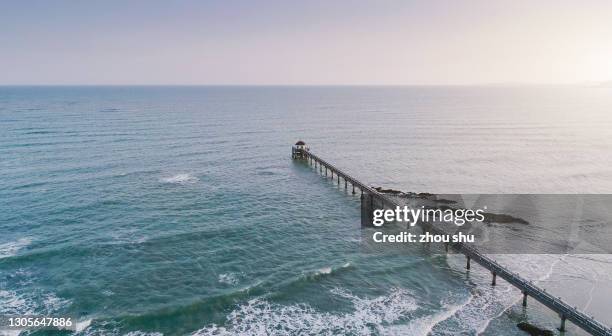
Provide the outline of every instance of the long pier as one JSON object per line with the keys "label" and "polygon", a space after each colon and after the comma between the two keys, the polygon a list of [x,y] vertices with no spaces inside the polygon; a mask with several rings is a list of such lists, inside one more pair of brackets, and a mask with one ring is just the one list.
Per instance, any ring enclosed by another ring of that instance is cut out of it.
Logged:
{"label": "long pier", "polygon": [[[466,267],[469,271],[472,260],[492,273],[491,285],[495,286],[497,277],[501,278],[520,290],[523,295],[522,305],[527,307],[527,298],[531,297],[558,314],[561,321],[558,330],[562,332],[566,332],[566,321],[570,321],[577,326],[592,335],[599,336],[612,336],[612,330],[593,318],[581,312],[576,308],[569,305],[557,297],[551,295],[541,288],[528,281],[480,252],[476,249],[464,243],[447,243],[446,248],[450,247],[466,256]],[[322,174],[329,175],[333,181],[336,176],[337,184],[340,185],[340,179],[344,180],[344,186],[348,191],[348,183],[352,188],[352,194],[356,193],[355,188],[359,189],[361,193],[361,218],[362,226],[372,226],[373,210],[388,207],[403,207],[404,205],[368,186],[311,152],[301,140],[292,147],[292,158],[298,160],[305,160]],[[435,234],[449,234],[442,229],[429,224],[426,229]]]}

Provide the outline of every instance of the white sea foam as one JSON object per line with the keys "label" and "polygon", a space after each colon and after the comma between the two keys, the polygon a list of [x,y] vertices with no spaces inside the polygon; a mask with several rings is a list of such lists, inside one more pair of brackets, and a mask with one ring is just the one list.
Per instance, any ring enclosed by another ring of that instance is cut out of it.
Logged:
{"label": "white sea foam", "polygon": [[157,332],[149,332],[137,331],[133,331],[123,335],[126,336],[163,336],[163,333]]}
{"label": "white sea foam", "polygon": [[78,321],[76,322],[75,326],[75,330],[77,333],[85,330],[91,325],[92,321],[92,319],[86,319],[88,320]]}
{"label": "white sea foam", "polygon": [[10,257],[15,255],[22,249],[26,247],[32,243],[31,239],[26,237],[27,238],[21,238],[16,241],[0,244],[0,259]]}
{"label": "white sea foam", "polygon": [[61,308],[66,306],[70,304],[71,302],[70,300],[62,299],[56,296],[55,294],[51,293],[46,293],[48,294],[44,294],[42,302],[42,308],[47,312],[54,312],[60,310]]}
{"label": "white sea foam", "polygon": [[235,285],[239,282],[239,278],[237,274],[235,273],[230,273],[232,272],[228,273],[224,273],[219,275],[218,278],[218,282],[221,283],[231,285]]}
{"label": "white sea foam", "polygon": [[115,293],[111,290],[110,290],[106,289],[108,290],[104,290],[100,293],[103,294],[105,296],[109,297],[114,295]]}
{"label": "white sea foam", "polygon": [[26,314],[34,312],[29,306],[27,300],[23,297],[19,295],[14,291],[0,290],[0,314],[6,315],[13,314]]}
{"label": "white sea foam", "polygon": [[408,324],[402,325],[398,325],[391,327],[388,334],[397,335],[426,336],[433,332],[435,327],[439,324],[451,318],[459,311],[471,302],[473,297],[469,296],[464,302],[458,303],[443,303],[442,310],[432,315],[422,317],[412,320]]}
{"label": "white sea foam", "polygon": [[317,270],[313,274],[315,277],[321,275],[326,275],[331,274],[341,269],[343,269],[347,268],[351,266],[351,264],[352,263],[348,262],[339,267],[324,267]]}
{"label": "white sea foam", "polygon": [[21,330],[4,330],[0,329],[0,336],[17,336],[23,331]]}
{"label": "white sea foam", "polygon": [[158,332],[132,331],[126,333],[119,330],[114,324],[110,324],[100,320],[99,324],[102,328],[95,327],[91,327],[92,319],[77,322],[77,328],[76,333],[82,336],[163,336],[163,333]]}
{"label": "white sea foam", "polygon": [[54,293],[44,293],[42,294],[29,291],[23,293],[13,290],[0,290],[0,315],[50,315],[58,312],[64,307],[70,305],[71,301],[57,297]]}
{"label": "white sea foam", "polygon": [[332,272],[332,268],[330,267],[325,267],[316,271],[315,274],[319,275],[326,274],[331,274]]}
{"label": "white sea foam", "polygon": [[54,293],[46,293],[41,296],[34,295],[33,293],[28,293],[20,294],[15,291],[0,290],[0,314],[31,314],[40,312],[41,313],[53,313],[70,304],[70,300],[58,298]]}
{"label": "white sea foam", "polygon": [[331,291],[332,294],[351,300],[354,306],[354,311],[343,314],[335,314],[318,311],[306,304],[286,305],[275,304],[259,299],[252,300],[236,309],[227,316],[227,325],[223,326],[214,325],[208,326],[195,332],[193,336],[220,335],[286,335],[290,334],[309,335],[332,335],[341,334],[364,335],[383,333],[387,327],[417,308],[416,302],[410,293],[403,289],[394,289],[387,295],[370,299],[360,298],[345,290],[336,289]]}
{"label": "white sea foam", "polygon": [[176,184],[188,184],[197,182],[199,179],[196,177],[190,174],[186,173],[181,173],[168,177],[163,178],[162,177],[161,182],[165,183]]}

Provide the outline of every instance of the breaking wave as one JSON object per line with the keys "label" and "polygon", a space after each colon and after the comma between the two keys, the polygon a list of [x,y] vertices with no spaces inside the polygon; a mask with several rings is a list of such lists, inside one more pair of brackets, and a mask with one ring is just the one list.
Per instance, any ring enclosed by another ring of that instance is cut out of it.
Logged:
{"label": "breaking wave", "polygon": [[53,313],[58,311],[72,302],[69,300],[62,299],[51,293],[44,293],[40,295],[35,295],[31,293],[20,294],[16,291],[6,290],[0,290],[0,314],[7,315],[23,315],[39,313]]}
{"label": "breaking wave", "polygon": [[231,273],[224,273],[219,275],[218,278],[218,282],[221,283],[229,285],[234,285],[238,284],[239,280],[239,275],[235,273],[229,272]]}
{"label": "breaking wave", "polygon": [[[471,279],[476,285],[470,288],[469,299],[460,305],[454,305],[444,313],[445,317],[433,325],[430,331],[440,335],[454,335],[467,332],[478,335],[486,331],[492,321],[498,318],[521,300],[520,291],[505,281],[501,281],[494,287],[488,285],[490,274],[484,270],[475,269],[471,271]],[[559,256],[539,255],[530,255],[528,259],[515,255],[489,255],[499,262],[508,266],[512,269],[517,268],[525,279],[533,279],[535,283],[548,279],[552,275],[554,267],[564,258]]]}
{"label": "breaking wave", "polygon": [[337,313],[321,312],[306,304],[284,305],[277,304],[261,299],[254,299],[240,306],[228,315],[226,325],[222,326],[213,324],[195,332],[192,336],[223,335],[368,335],[385,333],[385,329],[397,322],[418,308],[416,301],[407,290],[395,288],[387,295],[370,299],[358,297],[343,289],[335,289],[331,291],[332,294],[350,300],[355,308],[352,312],[344,313]]}
{"label": "breaking wave", "polygon": [[0,244],[0,259],[4,258],[11,257],[17,254],[18,251],[26,247],[31,244],[31,239],[29,238],[22,238],[16,241]]}
{"label": "breaking wave", "polygon": [[200,180],[196,177],[190,174],[186,173],[180,173],[182,174],[177,174],[172,176],[163,178],[160,181],[163,183],[178,184],[185,184],[194,183]]}
{"label": "breaking wave", "polygon": [[330,275],[332,274],[348,268],[351,267],[351,264],[352,263],[348,262],[338,267],[332,267],[332,266],[320,268],[313,272],[304,276],[307,279],[316,279],[322,276]]}

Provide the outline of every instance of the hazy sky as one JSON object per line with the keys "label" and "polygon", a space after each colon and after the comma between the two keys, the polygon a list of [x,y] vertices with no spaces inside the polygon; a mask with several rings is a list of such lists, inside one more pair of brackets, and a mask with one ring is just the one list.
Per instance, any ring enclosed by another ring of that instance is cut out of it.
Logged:
{"label": "hazy sky", "polygon": [[16,0],[0,2],[0,84],[475,84],[498,83],[567,83],[612,80],[612,1],[517,0],[417,1],[374,0],[326,1],[233,1],[111,1],[39,1]]}

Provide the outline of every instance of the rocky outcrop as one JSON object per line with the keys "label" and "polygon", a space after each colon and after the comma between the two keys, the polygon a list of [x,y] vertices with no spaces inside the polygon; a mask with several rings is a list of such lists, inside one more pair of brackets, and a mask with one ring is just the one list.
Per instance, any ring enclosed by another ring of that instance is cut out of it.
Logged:
{"label": "rocky outcrop", "polygon": [[485,221],[491,223],[491,222],[500,223],[515,223],[527,225],[529,224],[529,222],[523,219],[504,214],[503,214],[484,213]]}
{"label": "rocky outcrop", "polygon": [[534,325],[527,322],[521,322],[517,324],[518,328],[528,333],[529,335],[534,336],[554,336],[554,335],[553,331],[545,329],[540,328]]}
{"label": "rocky outcrop", "polygon": [[[416,198],[430,201],[439,204],[437,208],[442,210],[451,209],[448,205],[458,203],[455,201],[446,199],[438,198],[437,195],[429,193],[401,192],[401,190],[389,189],[385,189],[381,187],[374,187],[374,189],[380,193],[387,194],[403,198]],[[487,213],[483,213],[485,223],[498,223],[502,224],[509,223],[514,223],[526,225],[530,223],[524,219],[505,214],[501,214]],[[426,207],[430,209],[434,207]]]}

